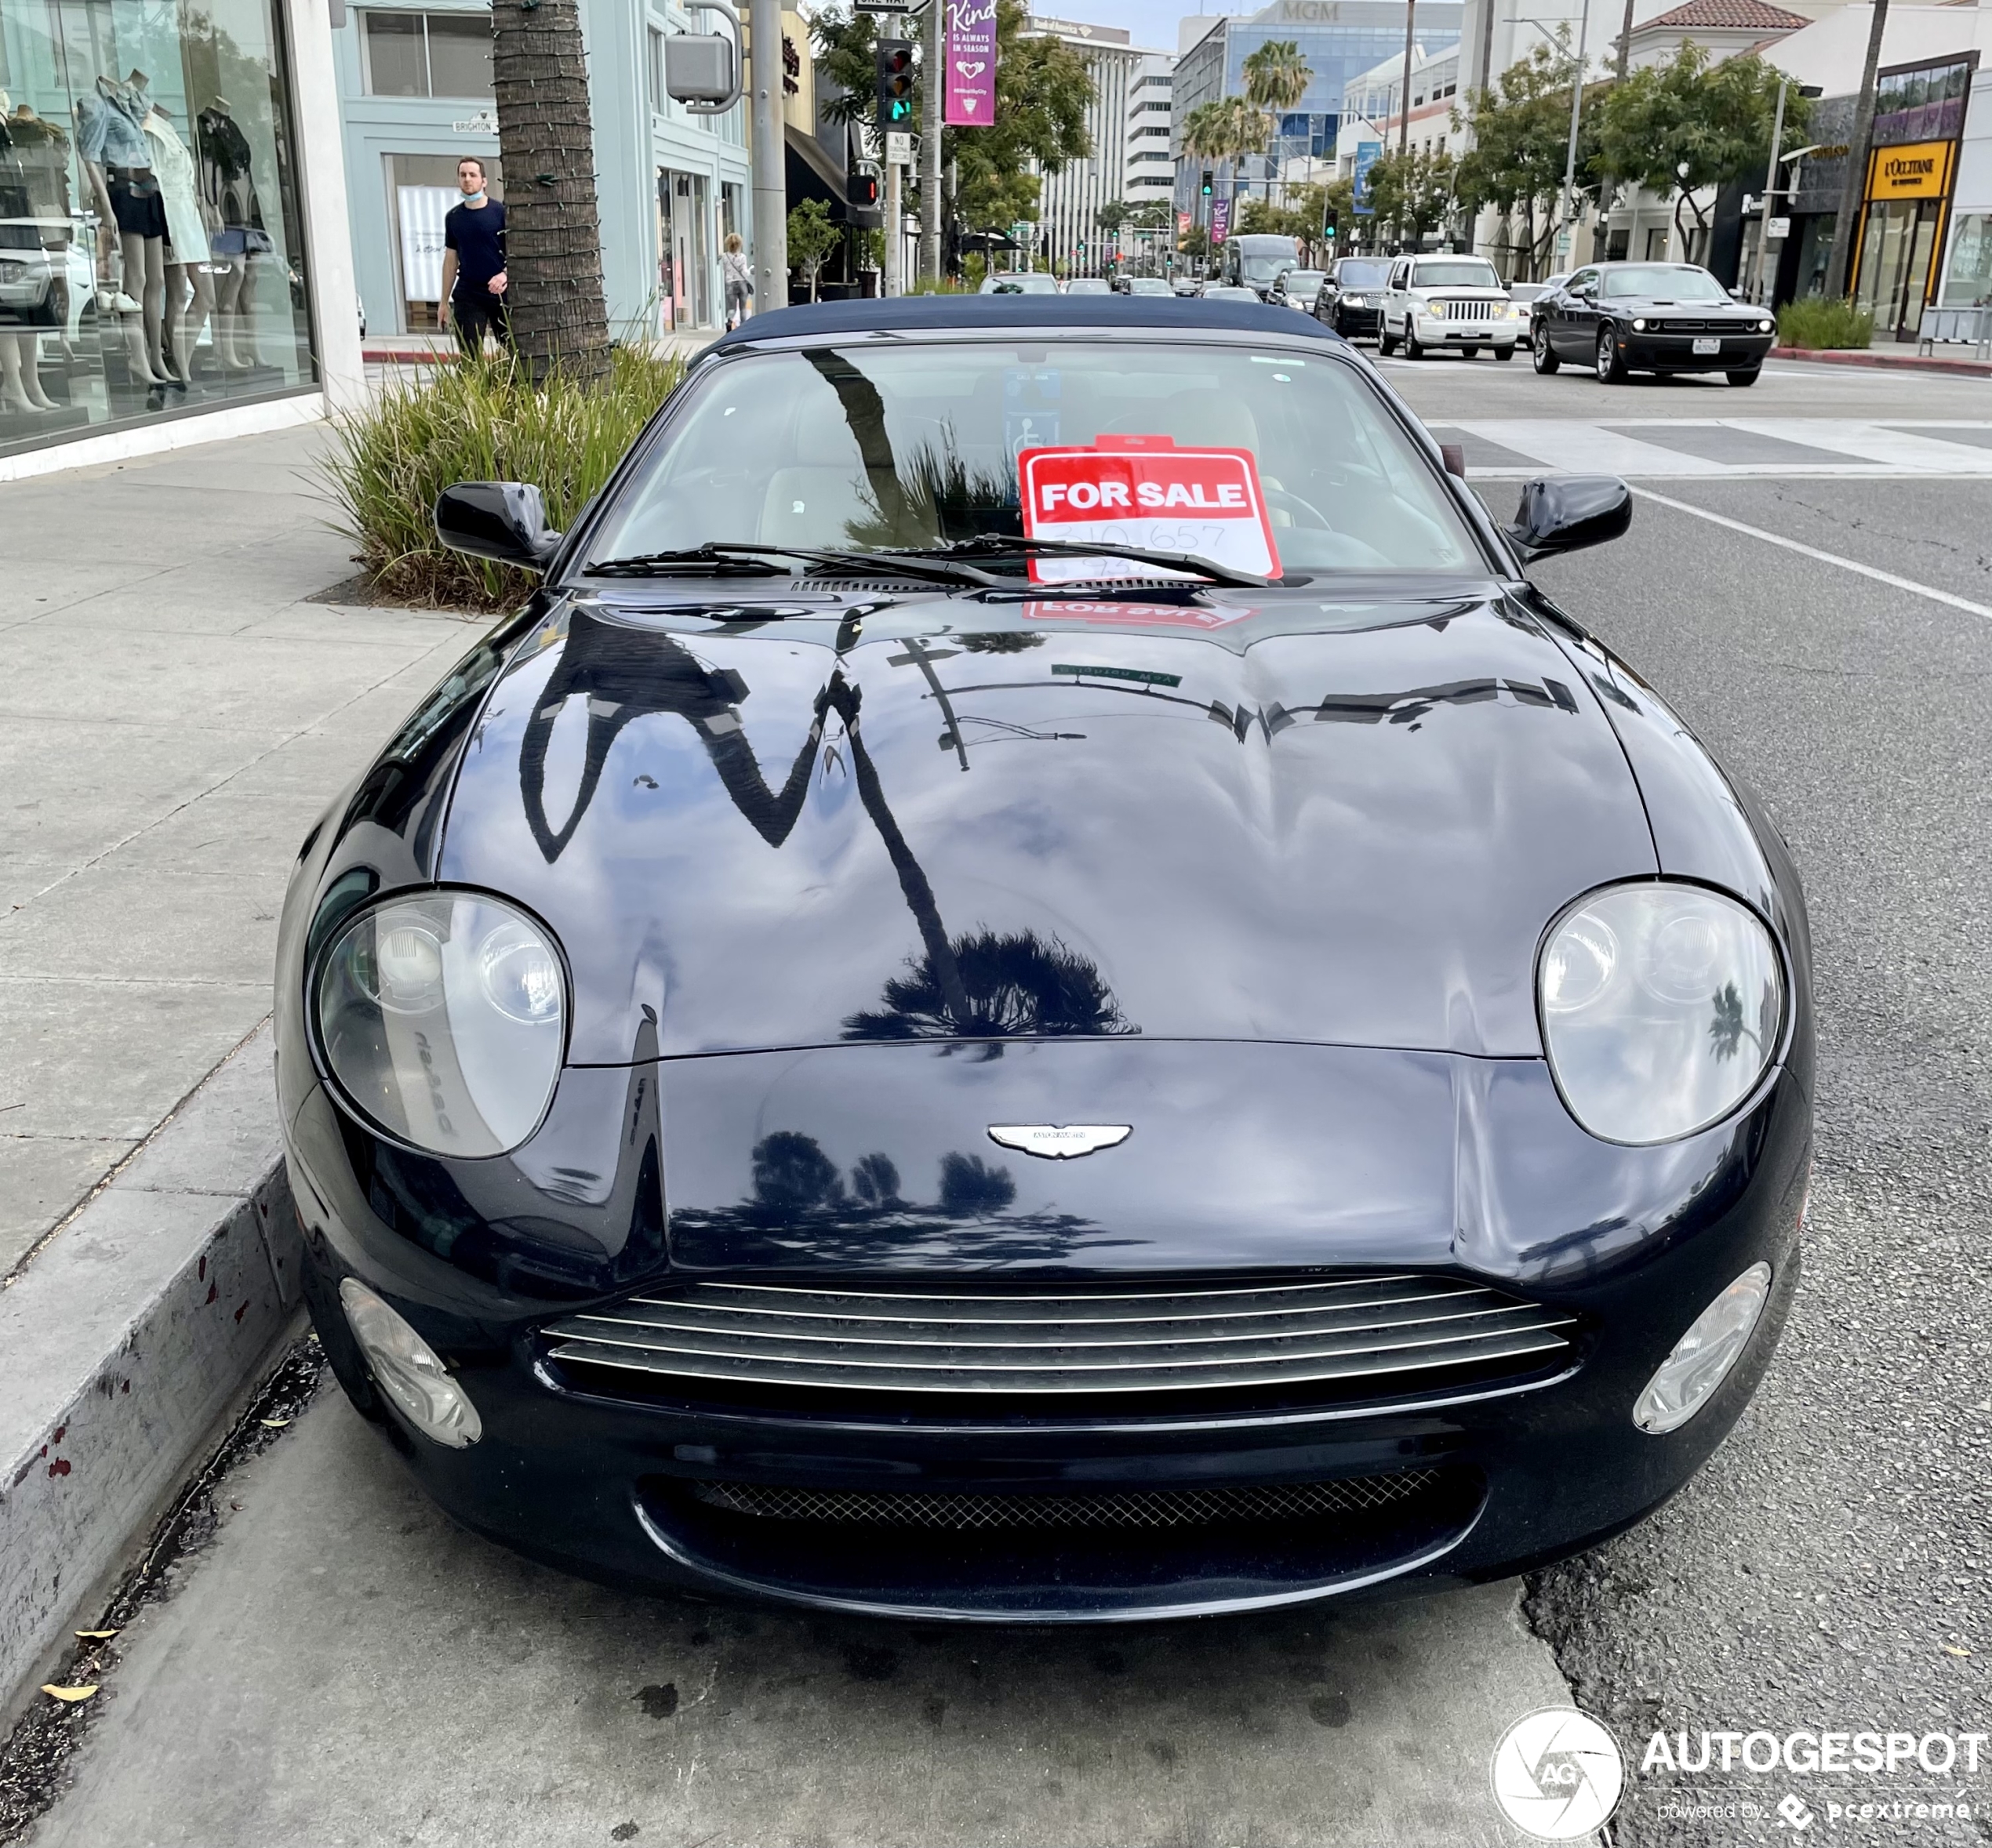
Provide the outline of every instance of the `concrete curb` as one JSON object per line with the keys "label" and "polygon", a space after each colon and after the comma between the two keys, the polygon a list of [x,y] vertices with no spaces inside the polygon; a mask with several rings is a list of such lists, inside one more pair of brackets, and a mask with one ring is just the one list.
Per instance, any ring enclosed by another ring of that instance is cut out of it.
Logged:
{"label": "concrete curb", "polygon": [[273,1047],[267,1023],[224,1062],[103,1190],[51,1240],[0,1299],[0,1715],[10,1712],[65,1636],[77,1606],[118,1567],[299,1309],[300,1239],[282,1160],[274,1101]]}
{"label": "concrete curb", "polygon": [[1910,353],[1892,353],[1869,350],[1818,350],[1776,346],[1768,356],[1777,359],[1992,379],[1992,361]]}

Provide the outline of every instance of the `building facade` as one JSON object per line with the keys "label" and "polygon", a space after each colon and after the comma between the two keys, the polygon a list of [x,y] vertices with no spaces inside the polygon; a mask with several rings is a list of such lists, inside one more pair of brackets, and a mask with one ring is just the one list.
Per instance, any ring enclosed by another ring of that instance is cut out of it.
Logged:
{"label": "building facade", "polygon": [[220,416],[231,431],[271,427],[318,413],[325,390],[357,392],[361,373],[334,139],[312,133],[315,120],[330,125],[324,7],[300,0],[210,0],[200,8],[162,5],[151,0],[0,0],[0,477],[42,471],[63,461],[147,452],[187,440],[184,419]]}
{"label": "building facade", "polygon": [[[333,33],[356,278],[370,332],[419,333],[435,329],[442,268],[442,217],[454,202],[456,162],[470,154],[485,162],[493,197],[503,198],[505,172],[492,93],[490,13],[487,0],[423,0],[420,8],[352,5]],[[612,0],[581,0],[581,19],[588,53],[606,301],[612,331],[621,334],[714,326],[725,311],[718,257],[729,231],[750,234],[744,106],[715,118],[691,115],[663,93],[663,43],[668,33],[707,27],[660,0],[632,5]],[[800,21],[784,13],[785,30],[798,38],[807,71],[807,34]]]}
{"label": "building facade", "polygon": [[[1178,60],[1172,91],[1172,147],[1177,156],[1176,202],[1178,211],[1202,213],[1201,172],[1211,167],[1218,198],[1261,183],[1270,187],[1292,162],[1335,158],[1345,93],[1354,82],[1394,55],[1401,62],[1407,10],[1401,0],[1274,0],[1250,17],[1217,16],[1186,46]],[[1183,156],[1183,124],[1200,103],[1245,93],[1244,61],[1264,44],[1278,41],[1292,42],[1312,76],[1296,108],[1281,117],[1266,157],[1247,157],[1234,176],[1226,162],[1209,163]],[[1464,13],[1460,0],[1423,0],[1416,10],[1418,42],[1429,52],[1443,51],[1459,43]],[[1186,38],[1205,23],[1200,17],[1183,21]]]}

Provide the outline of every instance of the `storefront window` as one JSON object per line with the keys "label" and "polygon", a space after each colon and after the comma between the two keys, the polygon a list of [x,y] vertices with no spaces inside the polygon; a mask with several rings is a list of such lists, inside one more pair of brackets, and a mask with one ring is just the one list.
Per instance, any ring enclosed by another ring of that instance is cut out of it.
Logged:
{"label": "storefront window", "polygon": [[0,452],[133,420],[308,387],[314,380],[282,42],[271,0],[0,0]]}
{"label": "storefront window", "polygon": [[1983,306],[1992,302],[1992,213],[1979,212],[1961,215],[1954,234],[1943,285],[1943,304],[1947,307]]}
{"label": "storefront window", "polygon": [[493,95],[492,25],[488,13],[386,12],[370,9],[362,14],[366,89],[372,95],[489,100]]}

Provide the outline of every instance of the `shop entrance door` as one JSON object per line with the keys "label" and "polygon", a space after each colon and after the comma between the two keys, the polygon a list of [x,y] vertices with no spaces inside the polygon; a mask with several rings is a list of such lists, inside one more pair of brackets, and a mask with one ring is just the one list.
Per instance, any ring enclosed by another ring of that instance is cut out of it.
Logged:
{"label": "shop entrance door", "polygon": [[659,203],[660,317],[667,328],[693,328],[712,325],[706,176],[661,169],[659,175]]}
{"label": "shop entrance door", "polygon": [[1913,340],[1917,332],[1927,293],[1943,202],[1936,200],[1891,200],[1871,202],[1865,231],[1856,306],[1874,314],[1876,334]]}

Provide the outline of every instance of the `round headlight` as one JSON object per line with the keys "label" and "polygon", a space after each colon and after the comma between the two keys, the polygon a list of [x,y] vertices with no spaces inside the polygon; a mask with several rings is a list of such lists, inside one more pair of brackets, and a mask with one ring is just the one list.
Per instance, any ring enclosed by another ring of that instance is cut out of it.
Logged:
{"label": "round headlight", "polygon": [[1676,1139],[1719,1120],[1752,1091],[1777,1050],[1784,1016],[1784,978],[1774,942],[1757,916],[1736,900],[1699,887],[1658,883],[1610,888],[1579,901],[1560,917],[1546,937],[1536,977],[1544,1047],[1558,1088],[1572,1116],[1590,1134],[1615,1142],[1645,1145]]}
{"label": "round headlight", "polygon": [[1758,331],[1761,333],[1770,333],[1775,332],[1775,323],[1767,318],[1758,324]]}
{"label": "round headlight", "polygon": [[1645,332],[1648,324],[1644,318],[1635,318],[1632,323],[1633,331]]}
{"label": "round headlight", "polygon": [[430,892],[394,897],[364,911],[342,927],[319,964],[312,997],[318,1042],[336,1086],[353,1109],[390,1137],[436,1153],[462,1157],[491,1156],[519,1145],[536,1130],[551,1098],[565,1051],[567,975],[557,947],[541,926],[516,908],[483,894]]}

